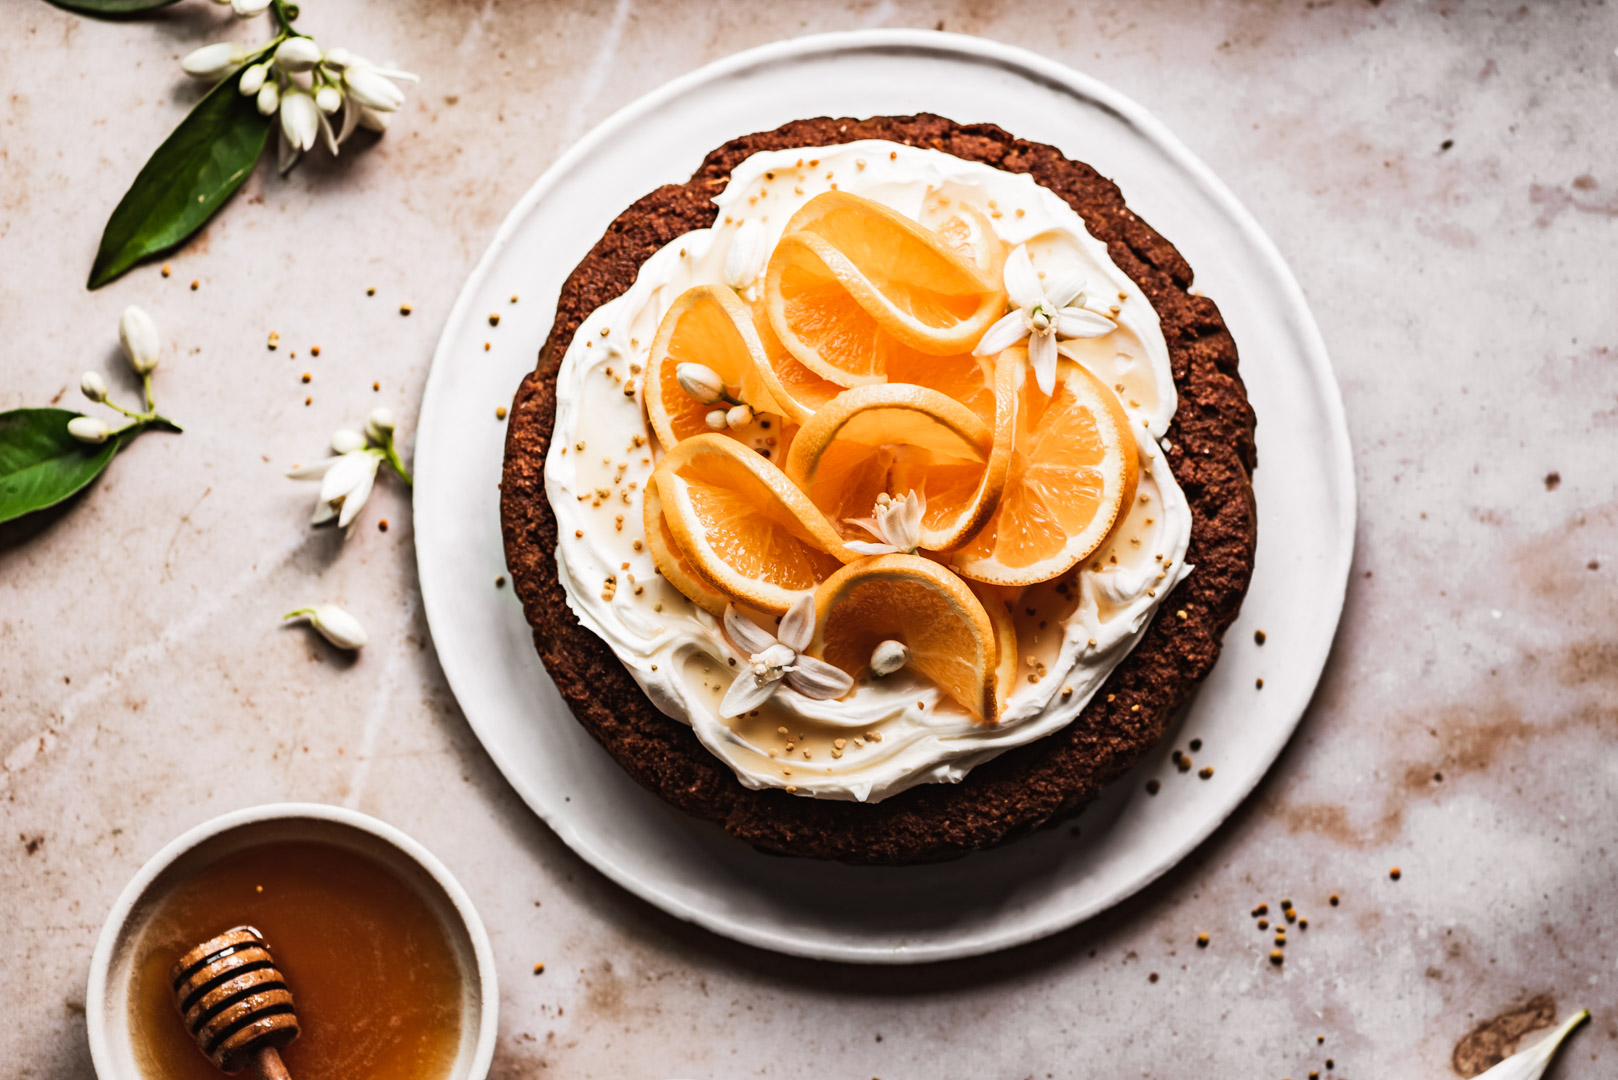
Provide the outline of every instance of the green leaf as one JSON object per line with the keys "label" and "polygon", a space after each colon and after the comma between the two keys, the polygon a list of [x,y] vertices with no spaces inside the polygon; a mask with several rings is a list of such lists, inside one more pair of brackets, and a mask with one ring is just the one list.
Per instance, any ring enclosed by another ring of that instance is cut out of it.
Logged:
{"label": "green leaf", "polygon": [[178,0],[49,0],[54,6],[77,13],[95,16],[112,17],[134,15],[164,7],[176,2]]}
{"label": "green leaf", "polygon": [[115,436],[100,444],[83,444],[68,433],[67,422],[80,414],[60,408],[20,409],[0,414],[0,523],[60,503],[85,487],[105,469],[128,436]]}
{"label": "green leaf", "polygon": [[[259,115],[254,98],[238,93],[238,73],[232,72],[204,96],[148,161],[114,211],[104,231],[87,286],[93,290],[123,274],[137,262],[178,246],[209,220],[247,178],[266,143],[274,118]],[[262,51],[246,61],[253,64],[263,55]]]}

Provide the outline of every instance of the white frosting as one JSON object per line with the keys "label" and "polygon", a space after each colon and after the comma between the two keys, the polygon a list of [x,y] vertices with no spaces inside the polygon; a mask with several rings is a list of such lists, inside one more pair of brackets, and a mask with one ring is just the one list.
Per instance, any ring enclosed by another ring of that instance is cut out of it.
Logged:
{"label": "white frosting", "polygon": [[[1190,570],[1183,562],[1192,523],[1189,508],[1157,445],[1174,413],[1175,393],[1157,313],[1069,205],[1030,178],[929,150],[865,140],[840,146],[759,153],[739,164],[719,197],[717,225],[687,233],[648,258],[629,292],[591,313],[574,338],[558,371],[556,431],[546,464],[546,489],[559,524],[558,567],[569,605],[584,625],[605,640],[658,708],[684,723],[751,788],[779,787],[818,797],[876,801],[920,783],[960,781],[974,765],[1067,726],[1141,637],[1157,605]],[[1003,594],[1014,603],[1023,666],[1000,723],[975,722],[925,680],[907,671],[861,680],[844,700],[814,701],[783,687],[754,715],[722,720],[717,705],[745,657],[732,648],[716,622],[658,575],[644,543],[640,493],[657,454],[639,397],[641,377],[658,324],[677,296],[694,284],[726,284],[755,299],[766,261],[789,217],[806,201],[834,186],[883,203],[925,224],[940,224],[961,202],[978,208],[1007,245],[1025,244],[1041,273],[1077,265],[1088,281],[1082,304],[1117,321],[1119,329],[1101,338],[1062,343],[1108,386],[1118,387],[1137,437],[1142,469],[1138,495],[1120,526],[1076,575]]]}

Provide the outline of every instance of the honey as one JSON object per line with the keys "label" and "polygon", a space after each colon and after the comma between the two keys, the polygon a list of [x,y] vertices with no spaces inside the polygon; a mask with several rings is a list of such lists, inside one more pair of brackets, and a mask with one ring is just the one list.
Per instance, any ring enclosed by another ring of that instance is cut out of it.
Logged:
{"label": "honey", "polygon": [[294,996],[302,1035],[281,1053],[288,1070],[298,1080],[440,1080],[449,1074],[460,1044],[463,976],[441,921],[419,892],[392,870],[363,855],[326,843],[294,841],[262,844],[222,858],[175,887],[159,901],[138,942],[130,993],[130,1027],[141,1072],[149,1080],[219,1080],[220,1074],[192,1041],[178,1014],[169,982],[169,966],[190,948],[227,929],[247,923],[262,932]]}

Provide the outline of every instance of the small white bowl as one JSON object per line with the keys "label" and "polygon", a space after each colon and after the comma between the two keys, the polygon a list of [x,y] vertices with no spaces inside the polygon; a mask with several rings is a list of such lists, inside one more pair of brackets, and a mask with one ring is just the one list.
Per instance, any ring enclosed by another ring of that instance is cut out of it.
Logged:
{"label": "small white bowl", "polygon": [[462,973],[463,1000],[460,1048],[447,1080],[484,1080],[489,1070],[497,1034],[498,994],[494,959],[487,933],[468,895],[443,864],[416,840],[378,819],[341,807],[309,803],[283,803],[253,807],[231,812],[194,827],[166,845],[145,864],[118,897],[101,932],[91,962],[86,1002],[88,1034],[92,1060],[99,1080],[144,1080],[136,1063],[129,1023],[129,990],[137,942],[156,905],[171,887],[222,857],[269,841],[318,841],[344,847],[375,860],[415,886],[441,920]]}

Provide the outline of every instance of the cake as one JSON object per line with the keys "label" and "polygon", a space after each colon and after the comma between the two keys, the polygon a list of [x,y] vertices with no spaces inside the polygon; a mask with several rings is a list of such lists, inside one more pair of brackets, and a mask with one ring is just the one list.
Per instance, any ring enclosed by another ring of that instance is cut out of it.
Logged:
{"label": "cake", "polygon": [[873,864],[936,862],[1002,843],[1069,818],[1161,740],[1176,710],[1211,669],[1250,580],[1255,540],[1253,415],[1237,371],[1237,348],[1213,301],[1192,291],[1192,268],[1094,169],[994,127],[923,116],[800,120],[714,149],[687,183],[662,187],[625,209],[563,284],[551,333],[511,408],[501,496],[507,562],[540,656],[578,720],[635,780],[671,804],[768,853]]}

